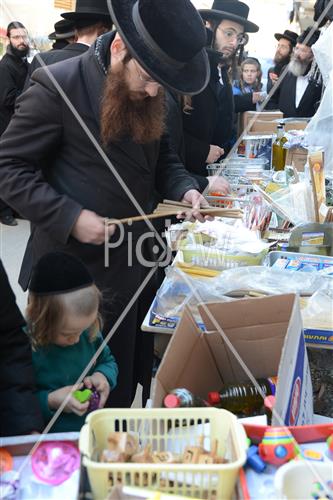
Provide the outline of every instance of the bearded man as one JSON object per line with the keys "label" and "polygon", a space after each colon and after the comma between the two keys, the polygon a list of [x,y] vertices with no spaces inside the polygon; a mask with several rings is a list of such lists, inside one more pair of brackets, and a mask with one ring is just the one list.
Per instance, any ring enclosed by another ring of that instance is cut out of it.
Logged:
{"label": "bearded man", "polygon": [[318,39],[320,35],[320,31],[316,31],[309,37],[310,32],[313,28],[308,28],[298,37],[295,49],[288,67],[289,70],[282,82],[278,91],[278,107],[283,113],[285,118],[292,117],[312,117],[315,113],[319,105],[322,94],[322,82],[320,74],[314,60],[314,55],[311,47]]}
{"label": "bearded man", "polygon": [[229,74],[230,66],[238,49],[248,41],[248,32],[255,33],[260,29],[256,24],[248,20],[249,8],[245,3],[235,0],[214,0],[211,9],[203,9],[199,11],[206,24],[210,37],[208,47],[211,69],[211,76],[209,84],[203,92],[195,97],[189,102],[185,103],[183,117],[183,126],[185,143],[186,167],[189,171],[202,176],[207,176],[207,164],[216,163],[222,155],[229,152],[233,135],[234,123],[234,99]]}
{"label": "bearded man", "polygon": [[[16,21],[9,24],[7,28],[7,36],[9,42],[6,53],[0,62],[0,137],[6,129],[14,112],[15,102],[18,96],[21,94],[28,71],[28,67],[27,56],[29,52],[29,44],[27,31],[22,23]],[[7,225],[12,226],[17,225],[12,209],[0,200],[0,222]]]}
{"label": "bearded man", "polygon": [[297,33],[293,32],[289,30],[285,30],[284,33],[275,33],[274,37],[278,42],[274,58],[274,66],[268,69],[268,74],[267,89],[267,93],[269,93],[273,86],[277,81],[284,69],[290,62],[291,55],[296,44],[298,36]]}
{"label": "bearded man", "polygon": [[[169,199],[187,201],[197,207],[205,201],[197,190],[197,185],[173,152],[164,131],[164,86],[184,94],[194,94],[203,90],[209,80],[209,64],[206,50],[206,32],[201,18],[189,0],[111,0],[111,17],[118,31],[101,35],[83,56],[38,69],[33,75],[32,84],[19,101],[17,112],[0,145],[0,195],[32,222],[32,231],[21,270],[20,283],[26,290],[32,268],[40,257],[51,250],[59,250],[78,256],[88,267],[104,297],[104,333],[116,328],[109,344],[119,366],[118,386],[112,393],[111,406],[130,407],[139,381],[143,382],[145,398],[149,395],[153,341],[151,334],[143,334],[138,327],[147,311],[140,298],[132,301],[151,268],[144,251],[145,242],[154,238],[145,222],[137,222],[125,227],[106,224],[105,218],[120,219],[151,212],[155,189]],[[126,312],[125,319],[117,323],[122,312]],[[199,212],[193,211],[199,220],[203,220]]]}

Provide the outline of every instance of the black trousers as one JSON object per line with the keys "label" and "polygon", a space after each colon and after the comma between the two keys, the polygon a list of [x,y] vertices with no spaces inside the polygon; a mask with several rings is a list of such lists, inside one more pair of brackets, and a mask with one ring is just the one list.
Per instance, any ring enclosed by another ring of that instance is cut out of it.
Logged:
{"label": "black trousers", "polygon": [[[103,332],[105,337],[116,323],[145,279],[148,273],[152,272],[152,277],[142,291],[139,297],[134,302],[121,323],[117,328],[108,344],[118,363],[119,371],[117,387],[110,394],[107,406],[112,407],[130,407],[133,401],[138,383],[143,385],[142,405],[144,406],[150,394],[153,358],[154,334],[141,332],[141,325],[148,310],[155,296],[157,288],[157,282],[156,273],[157,267],[145,267],[138,257],[141,251],[134,249],[130,251],[131,261],[129,263],[129,251],[125,244],[120,247],[109,252],[110,267],[106,268],[107,282],[112,284],[112,288],[107,288],[101,283],[97,283],[103,292],[103,304],[102,313],[104,320]],[[147,261],[149,258],[149,251],[145,247],[142,251]]]}

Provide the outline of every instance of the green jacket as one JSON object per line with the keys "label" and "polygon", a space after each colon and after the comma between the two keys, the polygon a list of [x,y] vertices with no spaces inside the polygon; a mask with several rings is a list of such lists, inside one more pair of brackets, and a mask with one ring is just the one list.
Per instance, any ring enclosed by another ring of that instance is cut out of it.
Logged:
{"label": "green jacket", "polygon": [[[44,418],[45,424],[49,422],[55,412],[50,410],[48,406],[48,394],[51,392],[66,386],[73,385],[77,380],[103,341],[103,337],[99,333],[94,341],[90,341],[88,331],[84,331],[80,337],[80,341],[76,344],[71,346],[63,347],[52,345],[33,351],[33,363],[36,375],[38,395]],[[95,364],[90,370],[87,376],[91,375],[96,372],[101,372],[107,379],[110,385],[111,390],[116,386],[118,371],[117,364],[109,349],[106,345],[98,358]],[[86,415],[81,417],[73,413],[65,413],[63,412],[51,429],[51,432],[62,432],[79,431],[84,423]]]}

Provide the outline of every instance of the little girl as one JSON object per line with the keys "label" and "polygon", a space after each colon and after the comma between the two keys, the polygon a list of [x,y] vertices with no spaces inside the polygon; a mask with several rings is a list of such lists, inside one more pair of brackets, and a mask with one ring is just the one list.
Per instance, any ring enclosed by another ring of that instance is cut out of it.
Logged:
{"label": "little girl", "polygon": [[[44,255],[35,267],[29,287],[28,306],[26,312],[29,336],[31,340],[33,352],[33,363],[36,375],[38,395],[46,425],[69,393],[73,393],[75,384],[103,341],[100,329],[99,307],[101,295],[90,274],[82,262],[70,255],[57,252]],[[106,345],[85,378],[80,388],[95,388],[100,397],[99,409],[104,407],[110,391],[115,387],[118,373],[117,363]],[[72,394],[61,415],[52,427],[51,432],[79,431],[84,422],[89,403],[80,403]]]}

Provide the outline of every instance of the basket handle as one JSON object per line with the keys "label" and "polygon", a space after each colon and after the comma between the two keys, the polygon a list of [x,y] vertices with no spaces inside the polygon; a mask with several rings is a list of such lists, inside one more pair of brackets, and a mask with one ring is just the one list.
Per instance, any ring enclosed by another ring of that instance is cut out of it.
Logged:
{"label": "basket handle", "polygon": [[238,427],[237,434],[238,438],[239,436],[239,441],[241,446],[244,447],[245,451],[247,450],[249,446],[248,444],[247,435],[244,427],[241,423],[237,421],[236,424],[237,429]]}
{"label": "basket handle", "polygon": [[90,441],[91,436],[90,435],[89,429],[89,425],[85,423],[81,429],[79,439],[79,447],[80,453],[84,456],[89,457]]}

